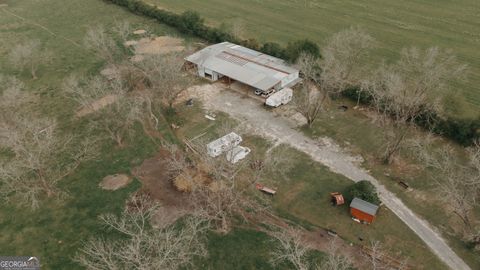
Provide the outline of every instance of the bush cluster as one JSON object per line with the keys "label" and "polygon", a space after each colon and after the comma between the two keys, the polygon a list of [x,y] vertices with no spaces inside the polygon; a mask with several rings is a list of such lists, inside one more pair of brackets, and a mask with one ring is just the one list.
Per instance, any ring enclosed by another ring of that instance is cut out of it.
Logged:
{"label": "bush cluster", "polygon": [[193,11],[187,11],[181,14],[178,14],[161,9],[153,5],[148,4],[140,0],[104,0],[127,8],[131,11],[141,15],[156,19],[160,22],[175,28],[182,33],[200,38],[212,43],[217,43],[227,41],[277,57],[285,59],[292,63],[296,61],[298,57],[303,51],[314,55],[320,57],[320,51],[317,44],[308,40],[300,40],[289,43],[287,47],[283,48],[280,44],[272,42],[261,44],[255,39],[248,39],[242,40],[235,37],[231,34],[221,29],[207,26],[199,14]]}
{"label": "bush cluster", "polygon": [[376,205],[380,205],[381,202],[378,196],[376,189],[373,185],[373,184],[365,180],[362,180],[348,187],[345,193],[346,199],[351,202],[354,198],[358,198]]}

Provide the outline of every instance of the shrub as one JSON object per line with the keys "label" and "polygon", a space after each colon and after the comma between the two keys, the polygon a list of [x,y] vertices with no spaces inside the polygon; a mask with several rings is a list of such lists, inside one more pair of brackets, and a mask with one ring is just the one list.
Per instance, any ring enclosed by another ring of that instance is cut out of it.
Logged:
{"label": "shrub", "polygon": [[276,57],[285,59],[286,57],[286,53],[285,49],[281,47],[282,46],[277,43],[271,42],[266,42],[268,43],[264,43],[262,47],[261,46],[260,51],[266,54],[271,55]]}
{"label": "shrub", "polygon": [[348,188],[347,189],[345,193],[346,197],[349,201],[353,200],[355,197],[374,204],[379,205],[381,202],[376,191],[376,188],[369,182],[365,180],[362,180],[352,185]]}
{"label": "shrub", "polygon": [[289,61],[293,63],[295,62],[302,53],[307,53],[312,55],[317,58],[320,58],[320,50],[317,44],[307,39],[303,39],[305,40],[298,40],[294,42],[290,42],[287,47],[286,50],[286,56]]}

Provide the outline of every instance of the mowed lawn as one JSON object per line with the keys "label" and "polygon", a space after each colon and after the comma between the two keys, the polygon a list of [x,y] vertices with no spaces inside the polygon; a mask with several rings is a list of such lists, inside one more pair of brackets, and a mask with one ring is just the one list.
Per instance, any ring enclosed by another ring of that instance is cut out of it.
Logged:
{"label": "mowed lawn", "polygon": [[191,10],[199,12],[210,24],[219,25],[223,23],[230,25],[236,23],[243,25],[246,31],[245,37],[253,37],[262,42],[269,41],[284,43],[300,38],[307,38],[315,41],[322,45],[330,35],[351,26],[359,26],[367,30],[379,42],[370,63],[378,63],[381,59],[394,60],[402,48],[413,46],[424,48],[435,46],[453,50],[460,60],[469,65],[468,82],[455,85],[455,89],[463,91],[468,102],[477,105],[471,110],[478,110],[480,104],[480,0],[359,0],[301,0],[202,0],[143,0],[176,12]]}

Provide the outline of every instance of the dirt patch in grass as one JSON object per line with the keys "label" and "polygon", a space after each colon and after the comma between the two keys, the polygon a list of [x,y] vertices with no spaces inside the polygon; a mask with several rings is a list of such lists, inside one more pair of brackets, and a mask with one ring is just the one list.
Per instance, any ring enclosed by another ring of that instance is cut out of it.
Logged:
{"label": "dirt patch in grass", "polygon": [[160,150],[154,157],[147,159],[139,166],[133,169],[133,175],[142,182],[142,191],[161,203],[162,206],[169,207],[174,207],[182,209],[185,209],[188,204],[187,199],[187,194],[177,191],[173,185],[171,176],[168,170],[168,164],[167,159],[170,154],[167,150]]}
{"label": "dirt patch in grass", "polygon": [[413,177],[421,173],[422,168],[420,165],[411,163],[402,158],[398,156],[395,156],[392,163],[391,168],[394,175],[398,175],[408,177]]}
{"label": "dirt patch in grass", "polygon": [[112,80],[118,77],[119,73],[119,70],[116,68],[112,66],[109,66],[100,71],[100,74],[109,80]]}
{"label": "dirt patch in grass", "polygon": [[141,35],[146,34],[147,31],[142,29],[138,29],[137,31],[136,29],[133,33],[136,35]]}
{"label": "dirt patch in grass", "polygon": [[136,54],[147,55],[161,55],[173,52],[179,52],[184,50],[183,41],[182,39],[175,38],[167,36],[160,36],[162,37],[150,38],[141,38],[135,46],[135,50]]}
{"label": "dirt patch in grass", "polygon": [[76,112],[76,117],[82,117],[92,113],[101,109],[109,105],[114,103],[117,99],[117,95],[108,95],[99,99],[87,106],[82,107],[81,109]]}
{"label": "dirt patch in grass", "polygon": [[223,89],[222,85],[216,84],[203,84],[201,85],[195,85],[188,88],[179,94],[176,99],[175,104],[179,104],[184,102],[191,98],[199,99],[203,103],[205,108],[207,108],[205,105],[213,98],[219,94]]}
{"label": "dirt patch in grass", "polygon": [[132,180],[133,179],[129,176],[124,174],[114,174],[116,175],[111,175],[107,176],[101,181],[99,185],[102,189],[114,191],[124,187],[128,185]]}
{"label": "dirt patch in grass", "polygon": [[162,206],[153,214],[151,222],[153,227],[160,228],[164,228],[169,226],[175,223],[175,221],[184,216],[187,212],[186,210],[180,207],[172,206]]}

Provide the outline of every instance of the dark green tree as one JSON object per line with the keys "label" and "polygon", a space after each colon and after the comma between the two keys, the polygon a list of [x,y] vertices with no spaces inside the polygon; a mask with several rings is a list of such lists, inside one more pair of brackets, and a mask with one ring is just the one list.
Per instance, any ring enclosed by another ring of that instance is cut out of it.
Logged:
{"label": "dark green tree", "polygon": [[381,202],[376,191],[376,188],[369,182],[365,180],[362,180],[350,186],[345,193],[347,197],[350,201],[355,197],[374,204],[379,205]]}
{"label": "dark green tree", "polygon": [[305,40],[298,40],[294,42],[290,42],[287,46],[286,50],[286,54],[287,58],[290,62],[295,63],[301,54],[304,53],[310,54],[316,58],[320,58],[321,57],[320,52],[320,50],[317,44],[307,39],[303,39]]}

